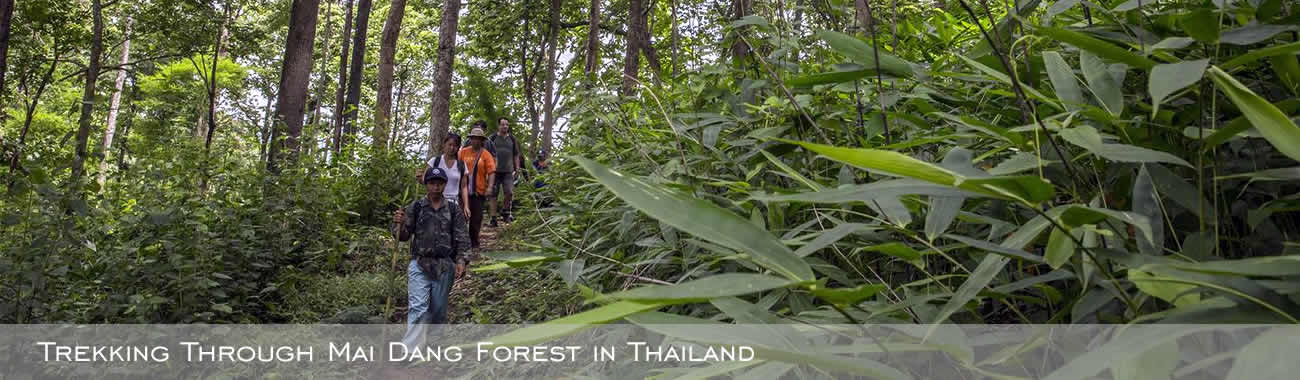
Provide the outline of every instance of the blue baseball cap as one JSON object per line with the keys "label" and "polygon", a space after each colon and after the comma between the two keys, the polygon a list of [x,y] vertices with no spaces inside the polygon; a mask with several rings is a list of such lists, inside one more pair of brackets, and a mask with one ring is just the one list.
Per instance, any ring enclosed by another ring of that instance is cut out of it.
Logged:
{"label": "blue baseball cap", "polygon": [[444,183],[447,181],[447,177],[444,171],[440,168],[430,168],[425,171],[423,178],[423,183],[428,183],[433,180],[437,179],[443,181]]}

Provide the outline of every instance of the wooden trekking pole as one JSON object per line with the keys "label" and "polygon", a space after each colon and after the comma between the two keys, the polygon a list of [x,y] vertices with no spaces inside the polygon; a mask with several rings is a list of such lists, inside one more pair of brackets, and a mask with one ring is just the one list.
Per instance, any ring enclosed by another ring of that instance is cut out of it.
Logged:
{"label": "wooden trekking pole", "polygon": [[[397,266],[399,254],[399,243],[401,230],[404,223],[394,225],[393,230],[393,244],[391,264],[391,272],[397,272]],[[384,318],[386,322],[392,315],[392,295],[389,291],[384,310]],[[409,194],[409,187],[404,193],[401,199],[405,200]]]}

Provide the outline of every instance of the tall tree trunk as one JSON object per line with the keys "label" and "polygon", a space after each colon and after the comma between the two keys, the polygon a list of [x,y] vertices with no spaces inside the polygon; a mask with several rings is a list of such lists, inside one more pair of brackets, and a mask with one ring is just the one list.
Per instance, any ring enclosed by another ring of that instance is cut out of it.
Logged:
{"label": "tall tree trunk", "polygon": [[[752,4],[753,0],[732,0],[733,20],[739,20],[751,14],[752,12]],[[733,63],[738,64],[744,60],[750,54],[750,46],[738,37],[732,46],[732,51]],[[743,30],[749,26],[743,26],[740,30]]]}
{"label": "tall tree trunk", "polygon": [[90,132],[95,101],[96,86],[100,68],[100,56],[103,51],[103,44],[102,40],[103,28],[102,5],[100,0],[92,0],[92,12],[93,24],[91,44],[89,55],[89,63],[85,73],[86,77],[83,90],[82,103],[78,124],[78,130],[76,136],[75,158],[71,170],[71,175],[69,183],[74,188],[83,178],[85,161],[88,155],[87,145]]}
{"label": "tall tree trunk", "polygon": [[374,147],[387,147],[388,132],[392,105],[392,96],[396,46],[399,39],[400,30],[406,4],[406,0],[393,0],[382,32],[377,79],[377,97],[375,119],[375,127],[372,134]]}
{"label": "tall tree trunk", "polygon": [[346,107],[345,102],[345,95],[347,80],[347,73],[352,20],[353,0],[347,0],[341,39],[342,46],[339,58],[338,79],[335,96],[334,111],[334,117],[332,141],[332,149],[335,155],[340,151],[342,139],[342,129]]}
{"label": "tall tree trunk", "polygon": [[303,144],[302,156],[311,156],[317,152],[313,151],[318,145],[317,137],[321,134],[321,125],[330,123],[321,123],[321,110],[328,94],[326,90],[328,79],[329,61],[328,56],[332,48],[331,43],[333,39],[333,22],[332,11],[334,0],[325,0],[325,8],[324,12],[326,20],[325,29],[323,33],[322,60],[313,60],[313,66],[320,64],[317,82],[309,89],[313,94],[311,103],[311,118],[308,124],[311,128],[304,133],[307,143]]}
{"label": "tall tree trunk", "polygon": [[116,128],[121,96],[125,83],[127,75],[127,70],[125,66],[129,61],[130,53],[132,19],[128,15],[124,15],[125,21],[124,34],[124,38],[121,57],[119,62],[122,66],[119,70],[115,82],[115,88],[111,99],[104,137],[103,150],[104,158],[100,160],[97,181],[101,186],[105,181],[108,164],[108,154],[111,148]]}
{"label": "tall tree trunk", "polygon": [[449,109],[450,94],[455,54],[455,48],[460,4],[459,0],[445,0],[439,31],[439,38],[433,91],[431,105],[431,116],[429,150],[430,154],[437,154],[438,146],[449,129],[450,118]]}
{"label": "tall tree trunk", "polygon": [[677,5],[676,0],[671,0],[670,7],[671,5],[672,31],[671,37],[672,51],[672,59],[671,76],[676,77],[679,72],[679,30],[677,12]]}
{"label": "tall tree trunk", "polygon": [[294,0],[290,15],[290,21],[277,98],[276,117],[272,131],[272,139],[268,160],[268,170],[273,173],[278,173],[278,166],[280,162],[294,159],[303,122],[307,89],[311,74],[313,45],[319,9],[319,0]]}
{"label": "tall tree trunk", "polygon": [[629,0],[628,16],[626,26],[627,30],[625,56],[622,83],[620,91],[621,95],[627,96],[632,94],[637,82],[640,62],[641,41],[640,34],[645,23],[642,21],[644,17],[643,0]]}
{"label": "tall tree trunk", "polygon": [[[523,77],[524,87],[524,95],[526,110],[529,115],[529,119],[531,135],[529,145],[530,148],[536,148],[541,129],[540,112],[537,105],[536,92],[536,75],[540,68],[541,59],[535,59],[533,67],[530,71],[528,64],[528,52],[531,50],[530,41],[526,35],[521,41],[520,54],[520,69]],[[525,17],[523,29],[526,33],[530,30],[529,19]],[[540,46],[538,57],[545,48],[544,41]]]}
{"label": "tall tree trunk", "polygon": [[[557,76],[557,63],[558,37],[562,4],[562,0],[551,0],[550,19],[547,59],[548,63],[547,76],[545,86],[545,122],[542,133],[542,149],[549,152],[552,148],[552,135],[556,117],[555,112],[556,104],[555,84]],[[538,148],[534,146],[534,152]]]}
{"label": "tall tree trunk", "polygon": [[128,98],[128,109],[125,122],[123,124],[122,132],[119,138],[122,141],[118,144],[119,148],[119,154],[117,166],[119,172],[123,172],[127,169],[126,160],[128,153],[128,145],[131,128],[136,112],[136,107],[135,100],[139,94],[139,86],[135,82],[135,77],[133,74],[131,79],[132,85],[130,96]]}
{"label": "tall tree trunk", "polygon": [[356,132],[357,113],[360,97],[361,83],[363,79],[363,72],[364,56],[366,49],[366,38],[368,26],[368,20],[372,5],[372,0],[360,0],[357,11],[357,16],[355,22],[356,31],[353,37],[353,46],[346,101],[345,121],[343,135],[343,145],[350,145],[355,138]]}
{"label": "tall tree trunk", "polygon": [[600,14],[600,0],[592,0],[590,4],[589,13],[588,36],[585,48],[586,49],[584,73],[587,77],[588,86],[591,86],[595,81],[598,63],[600,28],[599,22]]}
{"label": "tall tree trunk", "polygon": [[398,76],[397,94],[394,103],[391,126],[389,129],[389,135],[387,148],[391,149],[393,145],[397,143],[398,132],[403,125],[401,117],[405,115],[402,111],[403,100],[405,93],[407,81],[407,73],[404,68]]}
{"label": "tall tree trunk", "polygon": [[[0,0],[0,104],[7,104],[5,100],[5,74],[7,70],[7,61],[8,45],[10,37],[11,21],[14,8],[14,0]],[[4,120],[4,116],[0,116],[0,121]]]}

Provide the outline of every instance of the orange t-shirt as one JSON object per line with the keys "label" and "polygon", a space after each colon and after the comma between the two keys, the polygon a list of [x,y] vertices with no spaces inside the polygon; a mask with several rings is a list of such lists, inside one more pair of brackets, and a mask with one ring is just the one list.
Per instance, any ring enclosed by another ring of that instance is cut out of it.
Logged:
{"label": "orange t-shirt", "polygon": [[490,152],[485,148],[476,153],[472,147],[465,147],[460,150],[458,155],[460,160],[464,162],[467,170],[476,171],[472,174],[471,183],[475,188],[470,190],[475,194],[480,195],[486,195],[488,190],[488,177],[494,173],[497,165],[496,161]]}

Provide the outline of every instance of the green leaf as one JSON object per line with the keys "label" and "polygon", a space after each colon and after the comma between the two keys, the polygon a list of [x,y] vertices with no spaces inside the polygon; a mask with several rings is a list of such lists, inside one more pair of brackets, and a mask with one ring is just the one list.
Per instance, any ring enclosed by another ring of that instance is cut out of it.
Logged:
{"label": "green leaf", "polygon": [[1292,326],[1279,326],[1260,333],[1257,337],[1238,352],[1226,379],[1231,380],[1279,379],[1294,378],[1300,371],[1300,361],[1295,360],[1296,342],[1300,342],[1300,328]]}
{"label": "green leaf", "polygon": [[806,256],[837,242],[852,233],[861,230],[866,229],[868,225],[853,223],[842,223],[831,229],[823,231],[817,238],[795,251],[796,255],[802,257]]}
{"label": "green leaf", "polygon": [[[1197,188],[1169,169],[1162,165],[1156,164],[1143,165],[1148,171],[1159,193],[1185,209],[1199,216],[1209,224],[1216,224],[1218,220],[1215,208]],[[1163,222],[1157,219],[1152,219],[1157,222]]]}
{"label": "green leaf", "polygon": [[673,285],[663,285],[645,286],[606,295],[611,298],[623,300],[688,302],[697,301],[706,301],[710,298],[742,295],[794,285],[794,281],[760,274],[746,273],[723,273]]}
{"label": "green leaf", "polygon": [[798,145],[837,161],[849,164],[861,168],[899,176],[912,178],[954,187],[998,198],[1015,200],[1031,204],[1051,199],[1054,194],[1054,188],[1044,179],[1032,176],[1000,177],[992,177],[980,179],[971,179],[930,163],[924,162],[893,151],[870,149],[846,148],[781,139],[785,142]]}
{"label": "green leaf", "polygon": [[1215,44],[1219,41],[1221,25],[1219,19],[1220,15],[1212,9],[1203,9],[1196,10],[1185,15],[1179,22],[1182,30],[1190,36],[1199,41],[1208,44]]}
{"label": "green leaf", "polygon": [[1190,167],[1193,165],[1180,158],[1165,152],[1124,144],[1105,143],[1096,129],[1091,126],[1084,125],[1077,127],[1064,129],[1058,132],[1061,137],[1067,141],[1105,159],[1121,162],[1159,162],[1177,164]]}
{"label": "green leaf", "polygon": [[875,69],[867,70],[843,71],[811,74],[793,78],[785,81],[785,84],[792,87],[811,87],[816,85],[841,83],[850,82],[875,74]]}
{"label": "green leaf", "polygon": [[1155,66],[1156,62],[1144,57],[1134,54],[1128,50],[1079,32],[1051,27],[1038,27],[1037,33],[1053,38],[1058,41],[1065,42],[1104,58],[1124,63],[1130,66],[1150,70]]}
{"label": "green leaf", "polygon": [[1284,86],[1291,90],[1292,94],[1300,96],[1300,58],[1289,55],[1274,56],[1270,58],[1270,63],[1274,70],[1277,76]]}
{"label": "green leaf", "polygon": [[1171,378],[1173,371],[1177,368],[1180,361],[1180,354],[1178,342],[1172,341],[1150,349],[1138,356],[1123,361],[1111,369],[1115,380],[1167,380]]}
{"label": "green leaf", "polygon": [[983,250],[989,252],[1034,263],[1046,263],[1041,257],[1031,254],[1020,249],[1016,248],[993,244],[993,243],[964,236],[950,234],[946,234],[944,237],[958,241],[971,247]]}
{"label": "green leaf", "polygon": [[920,252],[900,242],[891,242],[887,243],[863,247],[862,250],[873,252],[878,252],[909,261],[917,260],[921,258],[923,254]]}
{"label": "green leaf", "polygon": [[1215,330],[1228,332],[1247,327],[1239,327],[1231,325],[1177,325],[1151,324],[1139,329],[1120,330],[1116,335],[1099,347],[1085,351],[1051,373],[1042,380],[1081,380],[1091,378],[1115,363],[1136,357],[1167,342],[1174,341],[1180,337],[1204,331],[1211,331]]}
{"label": "green leaf", "polygon": [[1059,228],[1055,228],[1051,231],[1045,254],[1045,259],[1047,264],[1053,269],[1057,269],[1064,265],[1074,254],[1076,250],[1076,245],[1074,241],[1071,237],[1072,232],[1068,232]]}
{"label": "green leaf", "polygon": [[1128,270],[1128,279],[1142,291],[1179,307],[1186,307],[1200,302],[1200,295],[1190,292],[1198,287],[1190,284],[1167,281],[1162,281],[1161,277],[1144,271],[1133,269]]}
{"label": "green leaf", "polygon": [[1149,224],[1153,235],[1152,239],[1137,239],[1140,252],[1149,255],[1163,255],[1163,219],[1164,221],[1159,195],[1147,168],[1144,164],[1140,169],[1132,190],[1132,213],[1144,216],[1149,220],[1155,222]]}
{"label": "green leaf", "polygon": [[1153,105],[1158,109],[1160,104],[1175,92],[1199,82],[1208,66],[1209,59],[1202,59],[1169,64],[1162,64],[1154,67],[1149,78],[1148,89],[1152,98]]}
{"label": "green leaf", "polygon": [[822,30],[818,34],[834,49],[854,61],[870,69],[877,69],[876,55],[880,57],[879,70],[897,77],[909,77],[913,75],[912,64],[884,52],[878,52],[870,45],[852,36],[842,33],[829,30]]}
{"label": "green leaf", "polygon": [[652,185],[640,179],[614,171],[596,162],[580,157],[575,157],[576,161],[617,196],[635,208],[673,227],[718,244],[746,253],[759,264],[793,280],[801,281],[810,280],[814,277],[809,265],[771,234],[740,217],[711,203]]}
{"label": "green leaf", "polygon": [[1300,180],[1300,167],[1285,168],[1267,169],[1254,172],[1238,174],[1216,177],[1216,180],[1223,180],[1241,178],[1250,178],[1251,181],[1291,181]]}
{"label": "green leaf", "polygon": [[934,324],[943,323],[954,313],[977,295],[979,291],[985,288],[1005,266],[1009,259],[998,255],[987,255],[943,307],[929,323]]}
{"label": "green leaf", "polygon": [[1238,45],[1249,45],[1262,42],[1271,39],[1276,35],[1285,32],[1295,30],[1295,26],[1289,25],[1256,24],[1241,27],[1224,32],[1218,40],[1223,43]]}
{"label": "green leaf", "polygon": [[1013,174],[1027,170],[1041,167],[1045,167],[1054,163],[1058,163],[1060,161],[1046,160],[1039,156],[1032,154],[1020,152],[1001,162],[996,166],[988,171],[991,175],[999,176]]}
{"label": "green leaf", "polygon": [[1255,61],[1261,59],[1288,54],[1292,54],[1300,50],[1300,42],[1295,42],[1288,44],[1278,45],[1260,49],[1254,49],[1246,53],[1229,60],[1221,66],[1222,70],[1231,70],[1235,68]]}
{"label": "green leaf", "polygon": [[889,288],[883,284],[864,284],[854,288],[815,288],[811,291],[814,295],[823,300],[838,305],[855,305]]}
{"label": "green leaf", "polygon": [[1080,55],[1081,66],[1087,85],[1102,106],[1110,113],[1115,116],[1121,116],[1125,105],[1123,91],[1123,80],[1126,67],[1121,64],[1113,65],[1108,65],[1097,56],[1087,51],[1082,51]]}
{"label": "green leaf", "polygon": [[[621,301],[602,306],[594,309],[511,331],[495,337],[482,340],[484,342],[491,342],[491,347],[502,346],[529,345],[545,342],[580,331],[596,324],[601,324],[620,319],[630,315],[662,307],[670,303],[645,303],[633,301]],[[472,346],[468,344],[461,346]]]}
{"label": "green leaf", "polygon": [[1231,76],[1217,67],[1211,67],[1209,71],[1211,78],[1215,83],[1242,112],[1245,116],[1276,149],[1294,160],[1300,161],[1300,128],[1281,111]]}
{"label": "green leaf", "polygon": [[1171,268],[1179,270],[1212,274],[1219,274],[1241,276],[1279,277],[1300,275],[1300,256],[1289,256],[1259,257],[1245,259],[1210,261],[1194,263],[1180,263],[1182,262],[1143,265],[1140,270],[1158,272],[1163,268]]}
{"label": "green leaf", "polygon": [[[1210,132],[1195,131],[1191,134],[1183,133],[1188,136],[1198,136],[1202,133],[1212,133],[1205,137],[1201,148],[1207,150],[1228,141],[1233,137],[1244,132],[1251,129],[1251,121],[1245,117],[1241,116],[1234,119],[1220,128],[1212,130],[1206,130]],[[1277,108],[1288,115],[1300,111],[1300,100],[1294,99],[1286,99],[1273,104]]]}
{"label": "green leaf", "polygon": [[979,196],[980,194],[961,190],[948,186],[943,186],[911,179],[894,179],[878,181],[866,184],[847,185],[825,190],[787,194],[777,194],[755,193],[750,199],[766,202],[842,203],[853,202],[870,202],[874,200],[885,198],[895,198],[905,195],[952,196]]}
{"label": "green leaf", "polygon": [[1073,70],[1060,55],[1058,52],[1053,51],[1043,52],[1043,57],[1050,80],[1058,98],[1065,106],[1067,110],[1078,110],[1080,106],[1088,104],[1080,88],[1076,77]]}

